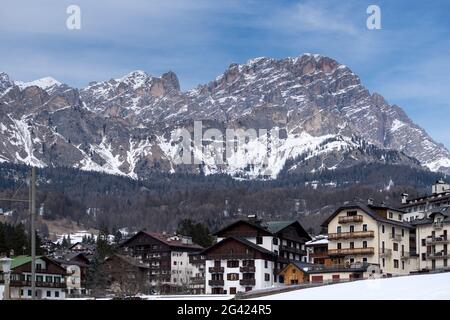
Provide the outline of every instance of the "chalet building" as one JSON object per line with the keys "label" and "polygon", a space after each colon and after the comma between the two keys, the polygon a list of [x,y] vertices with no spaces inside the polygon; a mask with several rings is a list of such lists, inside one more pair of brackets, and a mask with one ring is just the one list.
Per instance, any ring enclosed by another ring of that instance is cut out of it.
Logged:
{"label": "chalet building", "polygon": [[309,275],[307,271],[313,266],[313,264],[296,261],[290,263],[280,271],[279,270],[278,276],[284,280],[284,285],[296,285],[309,282]]}
{"label": "chalet building", "polygon": [[129,296],[139,294],[148,294],[150,290],[149,273],[150,269],[147,265],[132,257],[118,254],[114,254],[106,259],[100,266],[100,269],[103,274],[107,275],[107,290],[109,293],[113,293],[119,296]]}
{"label": "chalet building", "polygon": [[329,241],[327,236],[317,236],[313,240],[306,242],[307,255],[308,259],[307,260],[309,263],[323,265],[331,265],[332,262],[328,254],[328,245]]}
{"label": "chalet building", "polygon": [[[65,279],[67,274],[67,272],[65,268],[50,258],[43,256],[36,256],[36,299],[48,299],[52,300],[65,299],[65,293],[67,288]],[[11,299],[32,299],[31,280],[31,256],[18,256],[13,258],[11,266],[10,285],[10,291]],[[0,283],[4,283],[3,275],[4,274],[0,273]]]}
{"label": "chalet building", "polygon": [[431,213],[432,211],[441,207],[450,205],[450,184],[441,179],[434,184],[431,189],[431,194],[425,196],[412,199],[409,199],[407,194],[402,194],[402,204],[400,208],[401,210],[405,211],[404,220],[410,222],[419,219],[427,218],[427,214]]}
{"label": "chalet building", "polygon": [[190,264],[189,254],[198,253],[204,249],[204,248],[192,242],[190,237],[157,233],[153,233],[141,231],[120,245],[124,253],[133,257],[137,258],[143,263],[148,265],[150,269],[149,278],[151,284],[158,292],[163,287],[175,292],[180,291],[188,290],[190,279],[200,272],[197,267]]}
{"label": "chalet building", "polygon": [[88,294],[86,287],[87,274],[90,261],[83,253],[68,253],[58,259],[53,259],[62,266],[66,268],[67,274],[66,278],[67,292],[67,296],[71,297],[75,297],[84,296]]}
{"label": "chalet building", "polygon": [[421,271],[444,270],[450,270],[448,263],[450,256],[449,248],[450,240],[450,206],[432,210],[425,218],[413,220],[412,224],[416,227],[416,233],[418,261],[418,270]]}
{"label": "chalet building", "polygon": [[278,272],[292,261],[306,261],[306,252],[305,243],[311,239],[307,233],[297,221],[283,222],[263,222],[252,215],[248,220],[239,220],[213,234],[217,237],[217,243],[211,247],[204,250],[201,254],[206,255],[206,293],[221,294],[232,294],[270,287],[274,285],[280,285],[284,284],[284,279],[276,277]]}
{"label": "chalet building", "polygon": [[358,263],[378,265],[384,275],[388,276],[400,274],[408,274],[416,268],[415,248],[413,228],[409,223],[402,222],[404,212],[397,209],[387,207],[383,205],[379,206],[374,205],[369,200],[369,204],[355,203],[346,205],[338,209],[326,220],[322,226],[328,228],[328,253],[334,266],[348,266]]}

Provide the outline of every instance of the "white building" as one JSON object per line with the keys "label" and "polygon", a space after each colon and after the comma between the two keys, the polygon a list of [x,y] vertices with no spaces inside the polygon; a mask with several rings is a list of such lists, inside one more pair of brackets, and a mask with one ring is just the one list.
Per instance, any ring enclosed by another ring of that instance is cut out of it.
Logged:
{"label": "white building", "polygon": [[417,269],[417,259],[414,254],[416,249],[410,246],[411,241],[414,237],[413,227],[407,223],[403,222],[403,212],[397,209],[370,204],[352,203],[339,208],[322,225],[328,229],[328,253],[334,265],[351,265],[358,263],[377,265],[385,276],[407,274]]}
{"label": "white building", "polygon": [[434,184],[431,189],[431,194],[425,196],[412,199],[409,199],[407,194],[403,194],[402,199],[402,205],[400,209],[406,212],[403,216],[404,221],[412,222],[417,219],[427,218],[427,213],[429,214],[432,210],[437,209],[441,207],[450,205],[450,186],[448,183],[441,179]]}
{"label": "white building", "polygon": [[450,270],[448,263],[448,259],[450,258],[448,247],[450,242],[449,238],[450,230],[450,207],[444,207],[437,210],[433,210],[429,213],[427,218],[414,220],[413,224],[416,228],[416,240],[417,252],[419,257],[418,262],[418,267],[419,271],[446,270]]}

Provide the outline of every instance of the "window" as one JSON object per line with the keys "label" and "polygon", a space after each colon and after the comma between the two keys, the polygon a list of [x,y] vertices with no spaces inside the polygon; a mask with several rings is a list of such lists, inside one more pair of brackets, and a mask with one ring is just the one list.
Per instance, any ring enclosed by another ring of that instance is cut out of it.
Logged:
{"label": "window", "polygon": [[238,268],[239,266],[239,261],[237,260],[231,260],[227,261],[227,267],[230,268]]}
{"label": "window", "polygon": [[406,269],[405,268],[405,263],[406,262],[402,261],[402,270]]}
{"label": "window", "polygon": [[395,227],[392,227],[392,235],[395,236],[396,230],[395,232]]}
{"label": "window", "polygon": [[363,263],[367,263],[368,259],[365,257],[362,259]]}
{"label": "window", "polygon": [[268,261],[266,260],[265,259],[264,264],[265,266],[263,267],[268,268]]}
{"label": "window", "polygon": [[354,232],[354,227],[352,224],[350,227],[350,232]]}
{"label": "window", "polygon": [[426,253],[422,253],[422,261],[426,261]]}
{"label": "window", "polygon": [[444,267],[447,267],[448,261],[448,259],[444,259],[443,262]]}
{"label": "window", "polygon": [[51,297],[51,291],[46,291],[46,295],[47,297]]}
{"label": "window", "polygon": [[385,258],[383,258],[382,261],[382,267],[385,267]]}
{"label": "window", "polygon": [[236,294],[236,287],[230,287],[230,294]]}
{"label": "window", "polygon": [[337,243],[337,249],[341,249],[342,248],[342,244],[341,243]]}
{"label": "window", "polygon": [[20,291],[20,296],[23,296],[24,294],[24,292],[22,288]]}
{"label": "window", "polygon": [[402,220],[402,216],[400,213],[398,216],[398,220],[401,221]]}
{"label": "window", "polygon": [[401,234],[402,232],[402,237],[406,236],[405,235],[405,230],[404,229],[400,230],[402,231]]}
{"label": "window", "polygon": [[270,274],[266,273],[264,275],[265,281],[270,281]]}
{"label": "window", "polygon": [[354,249],[354,242],[350,242],[350,248],[353,249]]}
{"label": "window", "polygon": [[231,273],[227,274],[227,280],[231,281],[235,281],[239,280],[239,274],[237,273]]}
{"label": "window", "polygon": [[27,294],[28,292],[28,296],[32,296],[32,291],[30,290],[28,290]]}
{"label": "window", "polygon": [[173,282],[176,283],[177,281],[177,279],[175,278],[173,278]]}
{"label": "window", "polygon": [[426,239],[421,239],[421,242],[422,246],[426,246]]}
{"label": "window", "polygon": [[175,261],[174,260],[173,265],[177,265],[177,261]]}
{"label": "window", "polygon": [[357,211],[348,211],[347,214],[347,216],[356,216],[357,215]]}
{"label": "window", "polygon": [[394,251],[398,251],[398,243],[394,243],[393,245],[393,249]]}
{"label": "window", "polygon": [[393,213],[391,212],[389,212],[389,218],[393,219],[391,218],[393,218]]}
{"label": "window", "polygon": [[382,225],[382,233],[385,233],[385,227],[386,226]]}
{"label": "window", "polygon": [[60,296],[59,291],[55,291],[55,297],[59,297]]}
{"label": "window", "polygon": [[363,248],[367,248],[367,244],[368,245],[367,241],[363,241]]}
{"label": "window", "polygon": [[394,260],[394,268],[397,268],[398,270],[399,266],[399,260],[395,259]]}
{"label": "window", "polygon": [[36,270],[42,270],[42,264],[40,263],[36,263]]}
{"label": "window", "polygon": [[341,226],[338,226],[337,229],[337,233],[341,233],[341,228],[342,230]]}
{"label": "window", "polygon": [[363,224],[363,231],[368,231],[368,229],[367,224]]}
{"label": "window", "polygon": [[221,261],[219,260],[215,260],[214,263],[214,267],[221,267]]}
{"label": "window", "polygon": [[263,244],[263,238],[261,236],[257,236],[259,237],[256,237],[256,243],[259,244]]}
{"label": "window", "polygon": [[273,238],[273,245],[278,245],[278,238]]}

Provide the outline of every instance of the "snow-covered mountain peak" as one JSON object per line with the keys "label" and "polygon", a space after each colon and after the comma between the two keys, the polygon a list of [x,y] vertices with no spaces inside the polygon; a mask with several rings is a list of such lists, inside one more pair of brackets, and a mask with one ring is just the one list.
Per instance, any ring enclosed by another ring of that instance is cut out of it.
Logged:
{"label": "snow-covered mountain peak", "polygon": [[53,88],[53,87],[62,85],[62,83],[55,79],[51,77],[45,77],[29,82],[15,81],[14,84],[16,85],[22,90],[28,87],[35,86],[39,87],[44,90],[48,91],[48,90]]}

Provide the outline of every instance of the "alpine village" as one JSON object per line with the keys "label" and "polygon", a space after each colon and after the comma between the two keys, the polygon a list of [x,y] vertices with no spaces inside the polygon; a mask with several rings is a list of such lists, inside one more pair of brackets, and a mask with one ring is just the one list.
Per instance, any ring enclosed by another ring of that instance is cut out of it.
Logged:
{"label": "alpine village", "polygon": [[[295,288],[327,285],[335,283],[380,278],[396,277],[422,273],[436,273],[449,271],[450,191],[450,184],[440,179],[433,186],[430,194],[420,198],[410,199],[406,193],[402,195],[401,206],[394,208],[370,199],[363,200],[356,198],[345,203],[336,210],[322,223],[322,233],[314,235],[307,232],[298,221],[265,221],[256,215],[241,217],[211,234],[207,233],[190,221],[186,221],[177,233],[140,231],[120,236],[101,233],[95,238],[85,235],[76,243],[67,237],[56,243],[46,239],[38,238],[35,259],[35,286],[32,291],[32,257],[28,255],[18,255],[7,242],[26,243],[26,238],[11,225],[3,224],[0,230],[2,265],[8,264],[8,268],[0,271],[0,294],[9,299],[32,299],[33,290],[36,299],[105,298],[121,298],[160,295],[232,295],[237,298],[267,292],[281,292]],[[8,213],[2,211],[0,216],[3,221],[7,220]],[[199,244],[193,241],[193,234],[197,236]],[[8,276],[9,285],[5,287],[5,281]]]}

